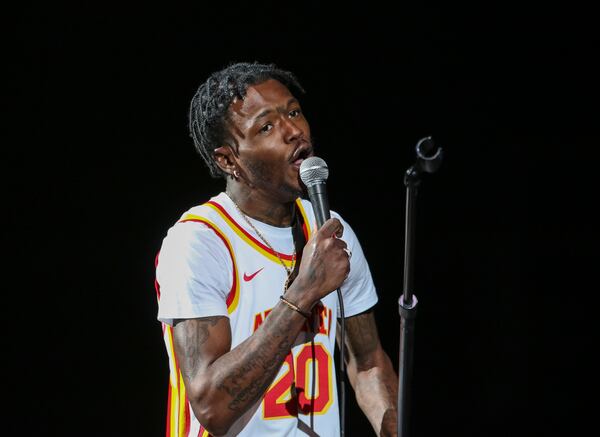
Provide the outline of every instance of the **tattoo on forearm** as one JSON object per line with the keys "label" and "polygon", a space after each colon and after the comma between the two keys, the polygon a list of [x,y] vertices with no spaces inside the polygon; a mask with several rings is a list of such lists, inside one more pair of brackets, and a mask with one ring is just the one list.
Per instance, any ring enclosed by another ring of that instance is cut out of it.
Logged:
{"label": "tattoo on forearm", "polygon": [[285,357],[290,351],[291,344],[294,339],[286,332],[290,332],[284,328],[278,331],[285,334],[273,333],[269,334],[270,339],[269,344],[276,345],[275,351],[265,349],[264,347],[255,349],[246,353],[242,362],[238,364],[236,371],[220,383],[218,387],[226,392],[233,398],[227,407],[234,412],[245,408],[249,403],[253,402],[262,396],[272,382]]}
{"label": "tattoo on forearm", "polygon": [[[229,410],[239,413],[244,411],[261,397],[273,381],[285,358],[289,354],[298,331],[285,313],[272,314],[268,316],[273,319],[271,323],[261,325],[256,332],[260,336],[247,338],[248,342],[211,362],[215,369],[211,386],[227,394],[230,399],[226,400]],[[177,325],[175,332],[177,339],[175,345],[183,374],[188,380],[193,380],[207,365],[206,359],[203,360],[202,353],[211,347],[209,342],[212,329],[223,316],[218,316],[183,322],[181,326]]]}

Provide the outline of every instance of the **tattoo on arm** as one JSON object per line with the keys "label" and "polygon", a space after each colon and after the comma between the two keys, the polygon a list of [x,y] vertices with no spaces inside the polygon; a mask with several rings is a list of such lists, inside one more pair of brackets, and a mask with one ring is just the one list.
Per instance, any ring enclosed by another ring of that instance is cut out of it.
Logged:
{"label": "tattoo on arm", "polygon": [[357,359],[359,366],[362,362],[366,362],[372,354],[380,345],[377,329],[372,311],[369,311],[346,319],[346,328],[347,334],[346,339],[346,343],[348,347],[348,353]]}
{"label": "tattoo on arm", "polygon": [[[277,344],[277,349],[274,357],[271,353],[259,348],[249,353],[246,360],[225,380],[220,383],[218,387],[226,392],[233,398],[227,407],[234,412],[245,408],[248,403],[260,397],[267,389],[271,383],[284,358],[290,351],[290,342],[286,339],[281,339],[273,338],[273,342],[279,340]],[[248,375],[254,373],[259,368],[258,377],[248,381]]]}
{"label": "tattoo on arm", "polygon": [[201,347],[209,338],[210,334],[209,329],[215,326],[223,316],[216,316],[214,317],[207,317],[199,319],[193,323],[182,323],[183,332],[180,333],[182,340],[181,344],[183,348],[183,353],[179,354],[183,362],[181,367],[185,377],[190,379],[194,378],[201,366],[202,361],[200,355],[201,351]]}
{"label": "tattoo on arm", "polygon": [[[296,332],[292,327],[290,321],[284,313],[276,315],[272,313],[268,315],[279,320],[272,320],[273,324],[268,326],[264,324],[258,328],[265,337],[264,342],[249,342],[248,347],[242,354],[236,354],[237,366],[217,386],[224,391],[232,398],[227,407],[233,411],[244,411],[248,405],[261,397],[271,384],[284,359],[290,352],[292,343],[296,337]],[[264,347],[265,343],[272,347]]]}
{"label": "tattoo on arm", "polygon": [[273,381],[283,362],[288,354],[304,321],[302,317],[290,317],[288,310],[282,310],[283,306],[270,313],[268,317],[269,323],[264,323],[249,337],[231,350],[231,334],[228,323],[221,320],[224,316],[187,320],[174,328],[174,342],[176,353],[184,379],[189,386],[188,393],[195,392],[195,401],[202,400],[202,409],[209,403],[219,410],[218,414],[231,418],[238,417],[259,400]]}

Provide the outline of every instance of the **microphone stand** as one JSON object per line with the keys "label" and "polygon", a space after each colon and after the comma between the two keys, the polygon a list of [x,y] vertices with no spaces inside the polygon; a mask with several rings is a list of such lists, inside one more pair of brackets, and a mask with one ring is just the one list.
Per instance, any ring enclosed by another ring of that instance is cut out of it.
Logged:
{"label": "microphone stand", "polygon": [[416,296],[412,294],[414,282],[415,229],[416,215],[416,199],[418,186],[420,185],[422,173],[434,173],[442,163],[442,148],[436,148],[431,136],[420,139],[416,146],[417,160],[405,173],[404,182],[406,189],[404,272],[403,293],[398,301],[400,318],[399,373],[399,382],[397,408],[397,437],[409,437],[410,383],[412,375],[414,340],[414,330],[417,302]]}

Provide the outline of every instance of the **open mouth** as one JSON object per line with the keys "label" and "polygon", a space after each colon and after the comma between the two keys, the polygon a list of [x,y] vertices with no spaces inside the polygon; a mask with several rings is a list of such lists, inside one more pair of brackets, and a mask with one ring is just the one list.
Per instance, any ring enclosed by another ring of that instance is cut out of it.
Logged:
{"label": "open mouth", "polygon": [[313,154],[313,150],[311,146],[307,144],[304,144],[297,149],[294,153],[291,160],[292,164],[299,169],[303,161],[307,158],[311,157]]}

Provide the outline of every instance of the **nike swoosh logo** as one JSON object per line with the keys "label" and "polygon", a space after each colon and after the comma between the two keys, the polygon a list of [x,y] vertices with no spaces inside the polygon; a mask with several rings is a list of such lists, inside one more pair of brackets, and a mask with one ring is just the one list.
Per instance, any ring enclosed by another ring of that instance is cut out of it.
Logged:
{"label": "nike swoosh logo", "polygon": [[259,273],[265,268],[263,267],[254,273],[250,275],[249,275],[246,273],[244,273],[243,280],[247,282],[251,280]]}

